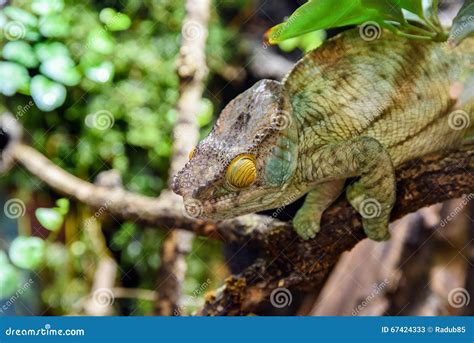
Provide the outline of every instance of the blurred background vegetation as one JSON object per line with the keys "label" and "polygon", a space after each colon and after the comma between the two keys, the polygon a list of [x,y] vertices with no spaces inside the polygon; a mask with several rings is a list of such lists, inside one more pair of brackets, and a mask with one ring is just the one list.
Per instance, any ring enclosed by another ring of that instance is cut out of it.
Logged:
{"label": "blurred background vegetation", "polygon": [[[172,143],[171,134],[175,116],[174,107],[178,98],[178,78],[175,71],[175,64],[180,45],[181,26],[185,9],[183,0],[112,1],[35,0],[31,1],[0,1],[1,58],[0,63],[0,112],[10,111],[25,127],[24,140],[33,146],[61,167],[83,179],[94,180],[101,171],[114,169],[121,175],[125,189],[156,197],[166,185]],[[0,223],[0,297],[4,302],[31,279],[31,287],[26,287],[25,294],[2,314],[40,314],[59,315],[82,312],[81,305],[90,292],[97,263],[104,251],[96,245],[98,240],[119,265],[121,286],[154,290],[156,271],[160,264],[159,251],[166,230],[141,227],[109,218],[86,225],[93,213],[82,205],[61,199],[55,204],[60,197],[18,167],[0,179],[2,204],[11,199],[20,199],[25,204],[25,215],[18,218],[2,217]],[[235,25],[225,25],[222,18],[231,21],[248,6],[248,1],[219,2],[213,9],[206,54],[210,72],[209,87],[220,88],[226,81],[220,76],[232,62],[242,58]],[[219,245],[196,238],[194,250],[189,256],[185,292],[190,295],[206,280],[215,283],[217,268],[225,275]],[[222,99],[207,91],[200,105],[198,120],[204,134],[210,129],[215,111],[223,106]],[[115,303],[117,313],[139,315],[150,313],[154,303],[134,299]],[[196,304],[189,302],[190,310]]]}

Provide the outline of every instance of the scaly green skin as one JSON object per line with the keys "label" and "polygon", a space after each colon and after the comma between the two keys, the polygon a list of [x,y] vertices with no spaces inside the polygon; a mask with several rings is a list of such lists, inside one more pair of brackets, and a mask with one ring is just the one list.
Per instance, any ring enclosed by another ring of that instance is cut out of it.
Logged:
{"label": "scaly green skin", "polygon": [[[385,240],[389,238],[388,226],[390,213],[396,197],[395,180],[395,168],[403,162],[437,151],[451,149],[460,143],[474,119],[474,95],[463,91],[463,85],[472,74],[474,59],[474,40],[467,40],[458,48],[451,50],[440,44],[410,40],[384,32],[382,39],[366,43],[354,29],[334,38],[299,61],[282,83],[263,79],[228,104],[221,114],[212,132],[198,146],[192,158],[175,178],[172,186],[175,192],[183,196],[186,210],[190,215],[214,219],[222,219],[273,208],[278,208],[292,202],[307,193],[306,201],[293,220],[294,228],[303,239],[313,238],[319,230],[322,213],[344,190],[345,181],[349,178],[357,178],[347,187],[346,194],[352,206],[363,216],[363,226],[368,237],[375,240]],[[241,154],[251,154],[256,157],[257,178],[251,186],[240,190],[230,189],[225,180],[225,172],[231,160]]]}

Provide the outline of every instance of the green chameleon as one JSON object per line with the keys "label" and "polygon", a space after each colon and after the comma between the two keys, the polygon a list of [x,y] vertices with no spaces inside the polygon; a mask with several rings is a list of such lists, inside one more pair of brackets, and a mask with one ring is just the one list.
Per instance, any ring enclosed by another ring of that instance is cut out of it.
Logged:
{"label": "green chameleon", "polygon": [[[389,239],[389,217],[396,198],[395,168],[404,162],[437,151],[449,150],[460,144],[468,131],[474,118],[474,99],[472,88],[464,87],[472,76],[474,67],[474,39],[466,39],[459,47],[452,49],[440,43],[412,40],[384,32],[381,39],[370,42],[364,41],[356,30],[350,30],[332,39],[300,60],[282,82],[262,80],[230,102],[223,110],[212,131],[190,154],[190,161],[174,178],[172,188],[178,194],[183,196],[186,211],[193,216],[218,220],[283,206],[307,194],[304,204],[293,220],[294,228],[303,239],[313,238],[320,229],[320,222],[323,211],[345,190],[348,201],[362,216],[364,230],[369,238],[379,241]],[[345,186],[347,178],[354,178],[355,182]]]}

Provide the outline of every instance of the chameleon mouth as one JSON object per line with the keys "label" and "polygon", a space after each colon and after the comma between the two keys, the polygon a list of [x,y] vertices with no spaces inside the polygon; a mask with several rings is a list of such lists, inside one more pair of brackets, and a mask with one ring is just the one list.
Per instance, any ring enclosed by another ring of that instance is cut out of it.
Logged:
{"label": "chameleon mouth", "polygon": [[281,193],[276,193],[268,192],[268,189],[261,189],[261,190],[249,192],[248,193],[242,192],[231,193],[223,196],[206,200],[201,200],[193,198],[184,198],[184,207],[188,215],[194,218],[199,218],[217,220],[227,219],[271,208],[274,208],[274,203],[278,198]]}
{"label": "chameleon mouth", "polygon": [[235,200],[237,197],[237,194],[228,194],[224,196],[202,201],[198,199],[190,198],[192,199],[184,199],[184,206],[186,213],[190,216],[194,218],[224,219],[230,217],[232,217],[232,213],[227,213],[226,209],[228,210],[237,205]]}

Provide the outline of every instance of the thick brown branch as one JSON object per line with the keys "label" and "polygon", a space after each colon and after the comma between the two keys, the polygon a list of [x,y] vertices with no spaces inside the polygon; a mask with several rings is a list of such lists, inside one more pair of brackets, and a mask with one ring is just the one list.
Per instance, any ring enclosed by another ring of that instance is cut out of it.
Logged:
{"label": "thick brown branch", "polygon": [[[294,231],[283,228],[274,228],[265,232],[253,231],[251,240],[258,243],[259,249],[264,252],[262,257],[240,275],[230,277],[221,291],[208,297],[207,302],[199,314],[210,315],[246,315],[268,301],[271,291],[278,287],[305,289],[318,292],[341,254],[355,246],[356,243],[365,238],[362,228],[360,218],[355,211],[344,199],[340,199],[323,216],[321,231],[314,240],[303,241],[298,238]],[[398,184],[398,193],[397,202],[392,215],[392,221],[423,207],[474,192],[474,144],[470,144],[444,157],[440,155],[429,156],[421,160],[413,161],[401,167],[397,174]]]}

